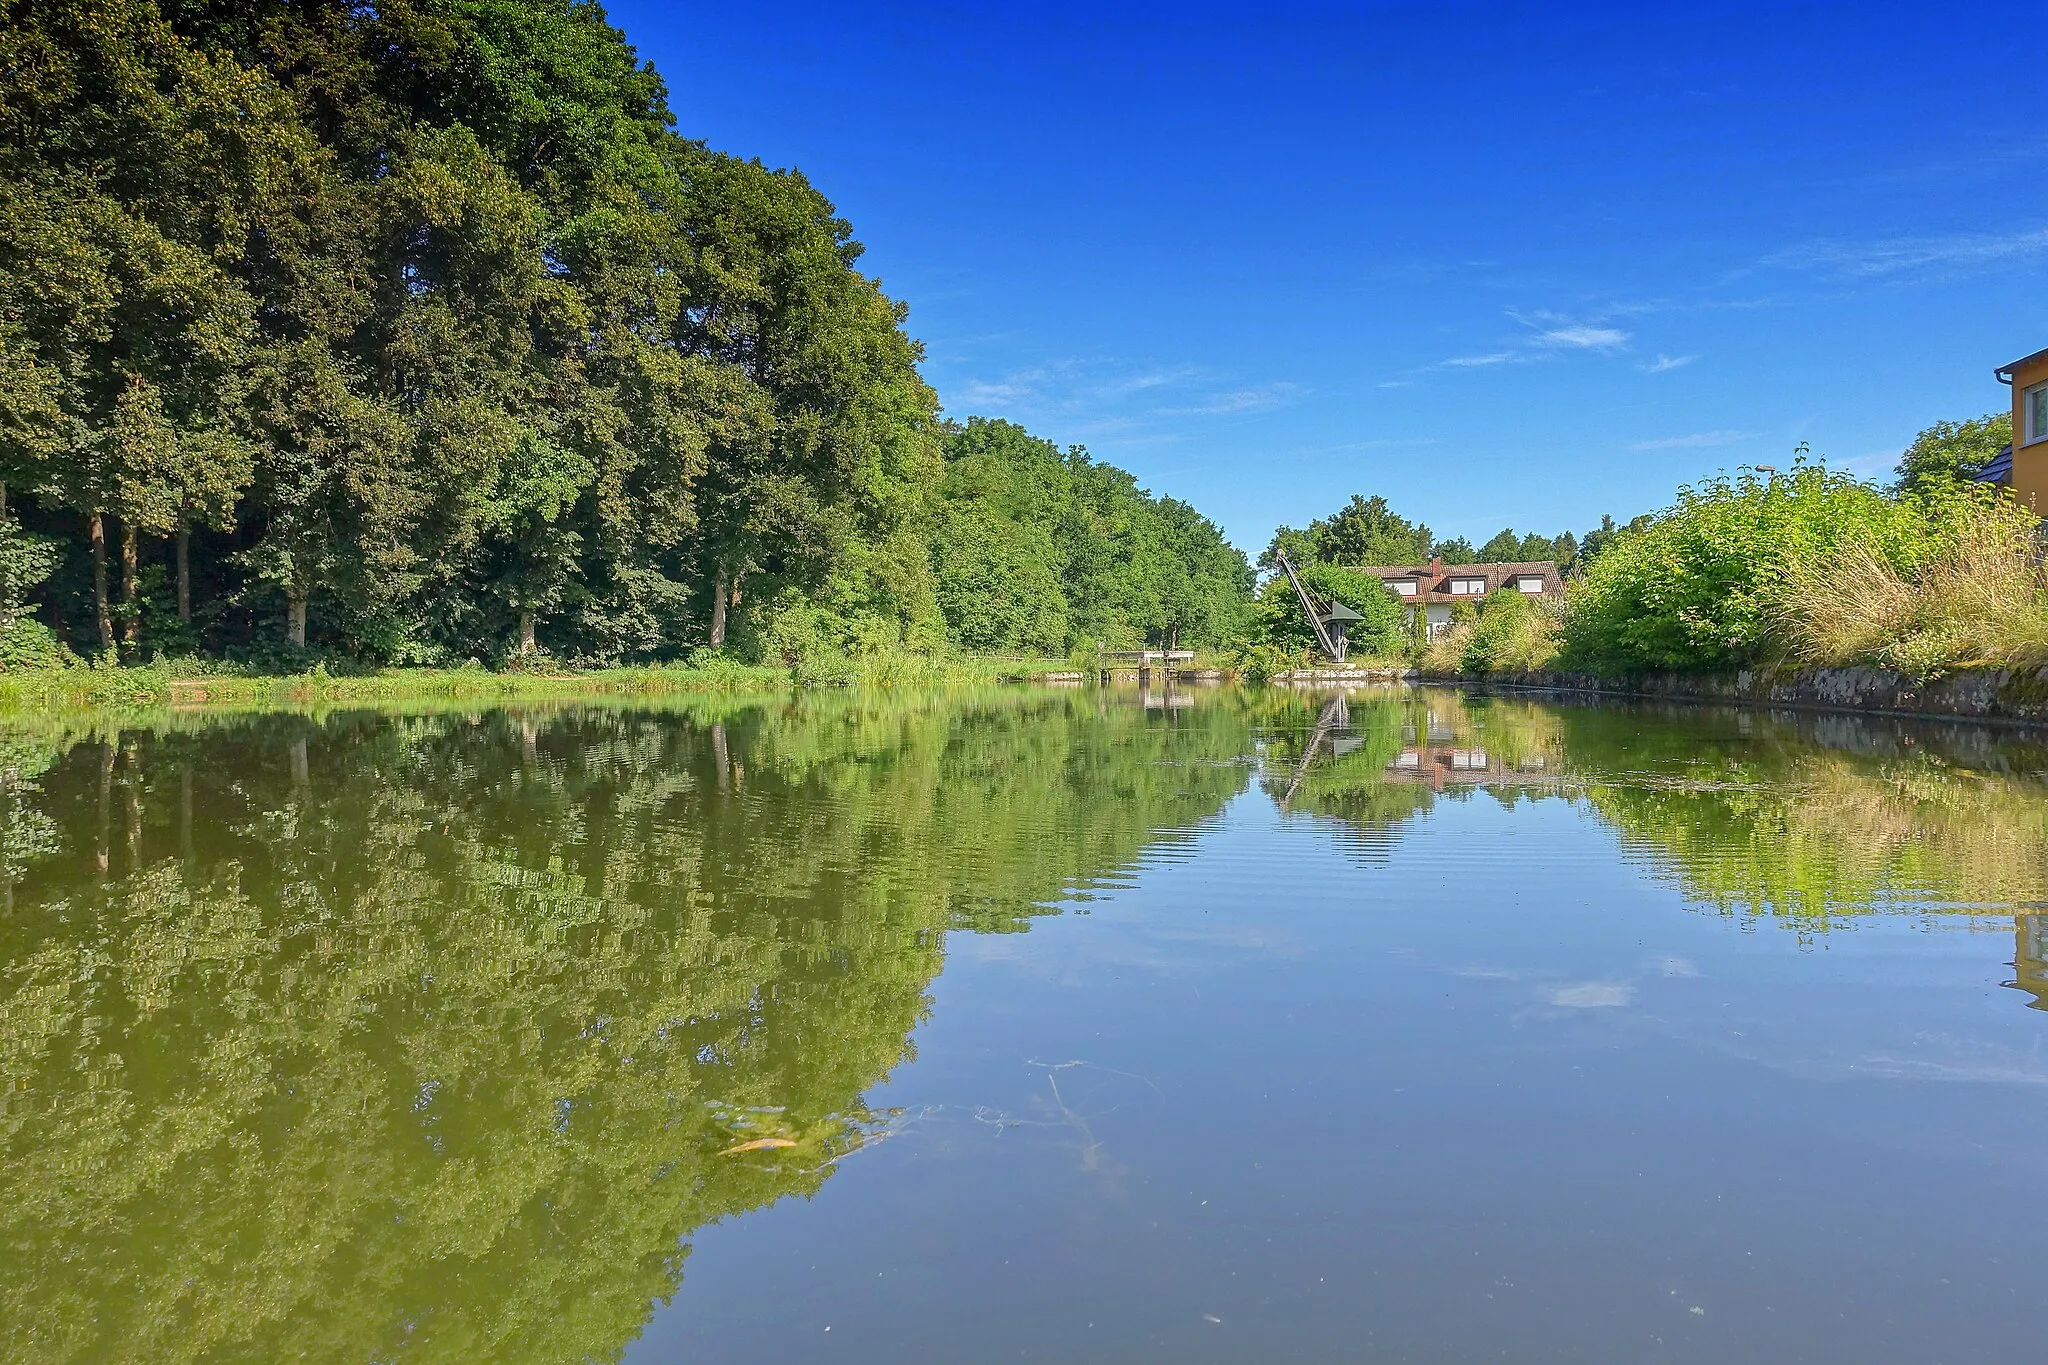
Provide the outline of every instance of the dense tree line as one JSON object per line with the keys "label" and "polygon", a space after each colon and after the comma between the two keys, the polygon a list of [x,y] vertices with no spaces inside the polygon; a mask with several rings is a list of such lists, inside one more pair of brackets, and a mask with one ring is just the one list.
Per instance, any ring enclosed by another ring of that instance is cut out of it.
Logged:
{"label": "dense tree line", "polygon": [[1064,451],[1008,422],[972,419],[946,429],[942,517],[935,553],[942,610],[958,641],[969,648],[1058,651],[1091,641],[1110,643],[1149,639],[1169,646],[1226,641],[1242,627],[1253,581],[1250,565],[1210,521],[1184,502],[1148,495],[1121,469],[1095,462],[1079,446]]}
{"label": "dense tree line", "polygon": [[[0,32],[0,476],[7,513],[0,576],[39,578],[42,616],[80,653],[318,648],[393,663],[495,656],[540,645],[581,660],[651,659],[724,644],[759,657],[972,641],[1054,643],[1079,630],[1188,630],[1198,614],[1155,583],[1059,618],[997,629],[941,604],[949,557],[933,538],[968,521],[943,504],[946,440],[900,306],[860,271],[850,227],[802,176],[722,154],[675,131],[662,81],[593,5],[579,0],[405,0],[370,7],[333,0],[22,0]],[[1125,534],[1114,472],[1069,461],[1109,544],[1173,548],[1172,530]],[[1214,530],[1175,504],[1151,504],[1150,520],[1200,539]],[[1068,505],[1019,521],[1060,525]],[[23,531],[55,546],[45,565]]]}
{"label": "dense tree line", "polygon": [[1504,528],[1477,548],[1465,537],[1438,539],[1426,524],[1413,522],[1394,512],[1385,497],[1354,494],[1345,506],[1328,516],[1314,519],[1306,529],[1279,527],[1259,563],[1270,568],[1283,551],[1296,563],[1318,562],[1349,567],[1413,565],[1439,558],[1448,563],[1556,562],[1562,569],[1580,558],[1580,541],[1569,531],[1551,537]]}

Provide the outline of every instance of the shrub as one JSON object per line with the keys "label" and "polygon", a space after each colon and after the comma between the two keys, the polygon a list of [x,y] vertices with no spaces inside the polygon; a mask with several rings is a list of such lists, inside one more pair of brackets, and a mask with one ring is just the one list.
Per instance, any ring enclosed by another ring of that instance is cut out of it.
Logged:
{"label": "shrub", "polygon": [[2033,519],[2009,500],[1957,497],[1935,502],[1935,546],[1904,569],[1876,541],[1862,534],[1849,535],[1825,552],[1794,563],[1785,581],[1781,632],[1788,655],[1799,662],[1822,665],[1875,664],[1924,679],[1968,663],[2037,666],[2048,662],[2048,572],[2040,562]]}
{"label": "shrub", "polygon": [[1509,590],[1490,595],[1475,621],[1464,629],[1459,647],[1458,665],[1463,672],[1479,674],[1502,671],[1534,671],[1548,667],[1555,659],[1560,622],[1557,614],[1521,592]]}
{"label": "shrub", "polygon": [[1454,620],[1425,644],[1417,656],[1417,666],[1425,672],[1444,674],[1462,671],[1464,651],[1477,625],[1476,617],[1463,620]]}
{"label": "shrub", "polygon": [[29,617],[19,617],[0,631],[0,672],[15,672],[63,668],[76,662],[75,658],[42,622]]}
{"label": "shrub", "polygon": [[1903,573],[1954,541],[1959,516],[1982,499],[1965,489],[1899,497],[1822,467],[1800,466],[1764,479],[1750,472],[1682,489],[1678,502],[1639,528],[1622,532],[1571,586],[1562,630],[1560,663],[1606,674],[1724,669],[1770,657],[1783,648],[1783,636],[1774,638],[1789,581],[1801,565],[1819,562],[1848,540],[1864,544],[1881,560]]}
{"label": "shrub", "polygon": [[[1297,567],[1306,583],[1317,592],[1350,607],[1366,619],[1354,624],[1349,633],[1351,655],[1361,657],[1393,655],[1401,651],[1404,634],[1403,609],[1378,577],[1332,564],[1311,562]],[[1252,609],[1256,640],[1288,650],[1314,648],[1316,640],[1293,589],[1284,574],[1273,574],[1261,588]]]}
{"label": "shrub", "polygon": [[1224,667],[1244,681],[1263,682],[1277,674],[1311,664],[1310,652],[1305,648],[1290,650],[1281,646],[1262,642],[1240,642],[1220,652],[1220,659]]}

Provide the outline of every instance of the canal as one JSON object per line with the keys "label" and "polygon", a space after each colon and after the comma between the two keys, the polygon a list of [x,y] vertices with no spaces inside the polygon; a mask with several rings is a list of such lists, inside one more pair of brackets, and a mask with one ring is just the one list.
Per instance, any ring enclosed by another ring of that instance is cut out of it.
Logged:
{"label": "canal", "polygon": [[2048,1093],[2048,751],[2026,732],[1870,718],[1474,697],[1445,689],[1315,692],[1085,688],[897,696],[844,693],[676,704],[78,718],[0,728],[0,1358],[16,1362],[685,1362],[1973,1361],[2039,1351],[2038,1152]]}

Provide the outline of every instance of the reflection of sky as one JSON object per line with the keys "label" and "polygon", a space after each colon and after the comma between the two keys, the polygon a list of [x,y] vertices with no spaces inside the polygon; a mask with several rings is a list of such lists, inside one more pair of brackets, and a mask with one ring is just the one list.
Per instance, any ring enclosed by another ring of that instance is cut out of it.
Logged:
{"label": "reflection of sky", "polygon": [[920,1115],[918,1128],[844,1165],[826,1192],[700,1234],[683,1290],[627,1359],[666,1360],[694,1352],[794,1360],[979,1359],[1000,1352],[1069,1360],[1353,1360],[1368,1341],[1386,1358],[1756,1361],[2024,1358],[2034,1345],[2028,1220],[2013,1217],[2014,1174],[2033,1164],[2040,1080],[2048,1080],[2048,1018],[2009,990],[2012,919],[1871,915],[1818,935],[1692,908],[1588,810],[1558,798],[1437,800],[1361,862],[1330,820],[1286,817],[1256,788],[1198,834],[1191,853],[1135,869],[1129,886],[1015,936],[952,939],[917,1055],[869,1100]]}

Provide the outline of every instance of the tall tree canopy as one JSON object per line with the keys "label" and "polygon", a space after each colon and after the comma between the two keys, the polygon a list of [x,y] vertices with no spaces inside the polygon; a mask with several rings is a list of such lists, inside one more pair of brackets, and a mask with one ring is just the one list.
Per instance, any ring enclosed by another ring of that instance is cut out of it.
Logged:
{"label": "tall tree canopy", "polygon": [[[1052,502],[967,506],[954,499],[936,406],[899,305],[861,270],[851,227],[802,175],[719,153],[675,131],[663,82],[589,0],[245,0],[20,0],[0,34],[0,480],[29,531],[55,537],[63,553],[41,609],[80,650],[310,648],[399,663],[489,657],[542,647],[589,661],[662,658],[717,644],[766,658],[960,642],[1051,647],[1083,633],[1216,636],[1244,594],[1241,570],[1208,522],[1070,451]],[[970,602],[976,573],[1001,597],[1022,582],[1059,578],[1023,621],[1004,601]],[[995,568],[994,524],[1038,534],[999,548],[1031,559]]]}
{"label": "tall tree canopy", "polygon": [[1476,549],[1465,537],[1436,540],[1426,524],[1410,521],[1394,512],[1384,497],[1354,494],[1345,506],[1329,516],[1313,520],[1305,531],[1289,527],[1279,528],[1260,561],[1261,567],[1275,567],[1278,553],[1286,552],[1297,564],[1315,562],[1344,566],[1393,566],[1425,563],[1434,557],[1449,563],[1480,563],[1554,561],[1564,566],[1576,556],[1577,541],[1569,531],[1554,537],[1518,533],[1507,527]]}
{"label": "tall tree canopy", "polygon": [[1896,467],[1898,491],[1910,493],[1938,491],[1940,487],[1969,481],[2012,441],[2011,414],[2008,410],[1965,421],[1942,421],[1920,432],[1903,453]]}
{"label": "tall tree canopy", "polygon": [[1148,641],[1169,645],[1222,643],[1243,626],[1253,579],[1243,554],[1229,545],[1212,523],[1184,502],[1150,496],[1125,471],[1094,461],[1081,446],[1063,450],[1009,422],[971,419],[964,425],[947,424],[944,445],[946,468],[934,555],[941,606],[953,639],[967,648],[1058,651],[1088,642],[1122,645]]}

